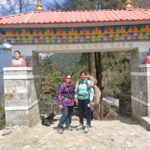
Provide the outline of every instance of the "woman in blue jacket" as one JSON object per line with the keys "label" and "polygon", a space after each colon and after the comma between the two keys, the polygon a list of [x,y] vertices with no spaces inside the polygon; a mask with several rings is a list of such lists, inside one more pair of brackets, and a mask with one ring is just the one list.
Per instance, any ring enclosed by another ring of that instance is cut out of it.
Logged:
{"label": "woman in blue jacket", "polygon": [[[85,132],[86,134],[89,130],[90,125],[91,127],[91,109],[90,105],[91,106],[93,102],[92,101],[94,97],[94,91],[93,87],[89,86],[91,81],[86,79],[86,74],[83,70],[80,74],[80,80],[76,83],[75,90],[75,99],[79,100],[78,101],[78,106],[79,122],[80,123],[79,126],[78,125],[77,130],[84,129],[84,134]],[[84,128],[83,117],[84,119],[84,114],[86,114],[86,124],[85,128]]]}

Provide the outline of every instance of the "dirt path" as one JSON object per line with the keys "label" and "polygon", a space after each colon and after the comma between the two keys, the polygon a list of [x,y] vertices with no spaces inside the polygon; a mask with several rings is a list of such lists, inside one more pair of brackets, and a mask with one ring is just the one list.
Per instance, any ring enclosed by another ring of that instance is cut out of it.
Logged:
{"label": "dirt path", "polygon": [[[150,132],[149,132],[137,124],[131,121],[130,118],[120,117],[119,116],[118,120],[108,121],[92,121],[92,127],[89,133],[86,134],[81,131],[76,131],[75,129],[72,131],[66,131],[66,129],[62,135],[57,134],[55,127],[57,126],[58,120],[52,126],[48,127],[42,126],[40,123],[35,126],[31,128],[23,127],[17,127],[12,129],[12,133],[8,135],[4,136],[0,136],[0,150],[149,150],[150,148]],[[72,124],[74,128],[78,123],[78,119],[74,116]]]}

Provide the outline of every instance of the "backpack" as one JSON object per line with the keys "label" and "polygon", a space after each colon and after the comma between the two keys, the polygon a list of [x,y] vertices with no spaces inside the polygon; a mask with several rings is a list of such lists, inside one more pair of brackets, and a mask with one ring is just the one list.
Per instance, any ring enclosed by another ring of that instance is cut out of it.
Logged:
{"label": "backpack", "polygon": [[[75,98],[74,97],[74,89],[73,85],[67,86],[68,85],[64,82],[61,84],[63,84],[62,97],[62,99],[66,99],[64,98],[67,97],[71,99]],[[66,96],[65,93],[70,93],[70,94]]]}
{"label": "backpack", "polygon": [[90,75],[85,76],[88,77],[86,78],[90,80],[90,85],[88,86],[92,86],[94,89],[94,104],[97,105],[100,103],[101,93],[100,89],[99,88],[96,84],[97,84],[97,80],[94,76]]}
{"label": "backpack", "polygon": [[[90,96],[90,89],[92,86],[91,87],[89,82],[88,81],[90,80],[84,80],[87,82],[83,83],[84,84],[86,84],[88,93],[88,96]],[[74,90],[76,93],[79,87],[81,83],[82,84],[82,83],[81,80],[78,80],[75,86],[75,90]]]}
{"label": "backpack", "polygon": [[61,80],[58,84],[56,92],[56,97],[58,94],[58,92],[62,83],[64,82],[62,81]]}
{"label": "backpack", "polygon": [[94,104],[97,105],[100,103],[101,93],[101,92],[98,86],[96,85],[94,85]]}
{"label": "backpack", "polygon": [[[88,80],[86,80],[86,84],[88,89],[90,89],[92,86],[94,90],[94,100],[93,100],[95,105],[98,105],[100,101],[101,93],[101,92],[97,85],[96,86],[97,82],[97,81],[95,77],[91,75],[87,75],[87,78]],[[75,92],[77,92],[77,90],[80,84],[80,80],[79,80],[76,85],[75,88]],[[90,83],[88,83],[88,81],[89,79]]]}

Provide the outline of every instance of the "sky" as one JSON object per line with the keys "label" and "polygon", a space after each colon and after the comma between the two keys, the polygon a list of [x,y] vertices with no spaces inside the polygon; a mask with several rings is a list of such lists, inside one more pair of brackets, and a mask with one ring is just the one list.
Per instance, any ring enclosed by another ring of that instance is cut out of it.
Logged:
{"label": "sky", "polygon": [[[52,3],[56,1],[56,2],[60,3],[60,4],[64,2],[64,0],[42,0],[43,6],[44,9],[44,4],[48,3],[46,2],[51,2]],[[0,5],[2,5],[6,7],[4,8],[8,8],[8,5],[5,5],[8,3],[6,1],[8,0],[0,0]],[[37,0],[29,0],[32,4],[36,4]],[[15,1],[17,0],[11,0],[11,2]],[[0,8],[1,10],[1,6]],[[1,15],[1,11],[0,13]],[[24,1],[25,1],[26,0],[24,0]]]}
{"label": "sky", "polygon": [[11,52],[5,53],[1,53],[0,51],[0,72],[1,72],[3,67],[5,67],[9,66],[10,61],[12,57],[12,56]]}
{"label": "sky", "polygon": [[[55,0],[42,0],[42,3],[52,2],[55,1]],[[8,0],[0,0],[0,4],[6,4],[6,1]],[[65,2],[63,1],[65,0],[56,0],[57,1],[55,2],[61,3]],[[33,1],[33,2],[37,0],[31,0],[29,1]]]}
{"label": "sky", "polygon": [[[42,0],[43,3],[45,3],[45,2],[53,2],[54,0]],[[0,0],[0,4],[5,4],[7,0]],[[56,0],[58,2],[62,3],[64,0]],[[32,0],[31,1],[32,1]],[[33,1],[34,1],[34,0]]]}
{"label": "sky", "polygon": [[[55,0],[42,0],[43,3],[49,2],[53,2]],[[56,2],[60,3],[64,2],[64,0],[56,0]]]}
{"label": "sky", "polygon": [[[48,2],[54,2],[55,0],[42,0],[43,5],[47,3]],[[55,1],[59,3],[60,3],[60,4],[64,2],[64,0],[57,0]],[[45,9],[44,6],[43,9]]]}

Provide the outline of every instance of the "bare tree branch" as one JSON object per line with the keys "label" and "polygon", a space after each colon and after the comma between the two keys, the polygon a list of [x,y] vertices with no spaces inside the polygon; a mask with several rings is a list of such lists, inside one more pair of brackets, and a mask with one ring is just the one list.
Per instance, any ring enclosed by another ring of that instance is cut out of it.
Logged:
{"label": "bare tree branch", "polygon": [[20,13],[28,11],[34,10],[36,6],[36,0],[6,0],[6,3],[4,3],[4,2],[0,4],[0,14],[2,15],[6,15],[11,14]]}

